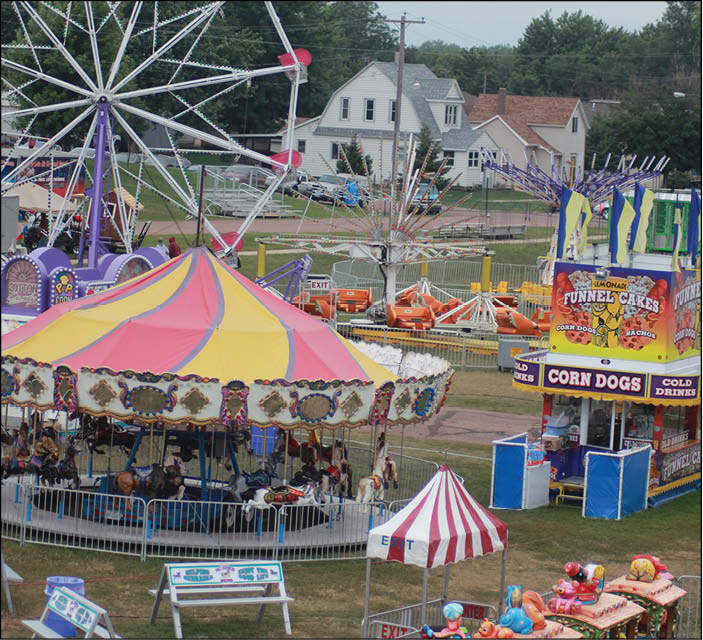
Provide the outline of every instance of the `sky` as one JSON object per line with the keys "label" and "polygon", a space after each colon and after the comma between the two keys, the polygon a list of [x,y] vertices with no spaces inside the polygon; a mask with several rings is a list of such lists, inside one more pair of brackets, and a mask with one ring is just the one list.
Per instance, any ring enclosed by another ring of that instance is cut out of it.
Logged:
{"label": "sky", "polygon": [[441,40],[468,48],[504,44],[515,46],[531,21],[550,9],[552,18],[556,20],[565,10],[572,14],[580,9],[583,13],[603,21],[611,27],[622,27],[628,31],[638,30],[647,24],[658,21],[666,9],[666,1],[642,1],[582,2],[415,2],[377,2],[380,13],[391,19],[399,19],[405,11],[407,20],[425,19],[426,25],[416,24],[406,26],[406,46],[418,46],[429,40]]}

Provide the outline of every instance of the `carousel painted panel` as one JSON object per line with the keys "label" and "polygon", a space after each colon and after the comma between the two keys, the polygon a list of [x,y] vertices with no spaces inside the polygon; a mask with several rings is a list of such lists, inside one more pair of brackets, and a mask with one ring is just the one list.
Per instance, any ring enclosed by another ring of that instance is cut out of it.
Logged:
{"label": "carousel painted panel", "polygon": [[453,369],[436,375],[398,380],[395,384],[395,391],[391,400],[388,415],[388,424],[403,424],[423,422],[434,416],[441,408]]}
{"label": "carousel painted panel", "polygon": [[1,387],[2,403],[10,403],[17,406],[32,406],[39,409],[46,409],[54,407],[54,379],[51,365],[37,362],[29,358],[19,360],[11,356],[6,356],[2,360],[0,389]]}
{"label": "carousel painted panel", "polygon": [[310,428],[323,427],[335,429],[341,427],[353,428],[368,423],[370,410],[374,403],[375,386],[371,383],[359,380],[345,381],[297,381],[292,383],[280,379],[272,381],[256,380],[250,387],[248,399],[248,422],[261,427],[277,426],[283,428],[291,428],[301,426]]}
{"label": "carousel painted panel", "polygon": [[82,368],[78,378],[78,392],[81,409],[94,415],[110,415],[124,419],[137,418],[143,421],[163,421],[171,423],[191,422],[197,424],[219,423],[222,393],[220,380],[203,378],[197,375],[179,376],[172,374],[144,374],[127,371],[115,372],[107,368]]}

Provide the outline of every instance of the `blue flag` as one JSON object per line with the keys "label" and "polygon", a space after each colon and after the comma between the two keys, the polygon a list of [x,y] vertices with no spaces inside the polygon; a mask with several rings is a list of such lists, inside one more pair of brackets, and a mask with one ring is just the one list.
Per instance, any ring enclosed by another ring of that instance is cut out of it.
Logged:
{"label": "blue flag", "polygon": [[699,247],[700,235],[701,213],[701,202],[700,197],[696,189],[691,188],[691,199],[688,223],[687,250],[691,257],[692,265],[695,267],[697,263],[697,255]]}
{"label": "blue flag", "polygon": [[627,259],[627,235],[630,230],[633,221],[635,217],[635,212],[632,206],[615,186],[613,189],[613,200],[611,209],[609,241],[609,247],[611,263],[616,264],[623,264]]}
{"label": "blue flag", "polygon": [[673,236],[673,248],[671,269],[676,272],[680,272],[679,260],[678,260],[682,234],[682,216],[681,207],[678,201],[678,193],[677,196],[677,200],[675,206]]}

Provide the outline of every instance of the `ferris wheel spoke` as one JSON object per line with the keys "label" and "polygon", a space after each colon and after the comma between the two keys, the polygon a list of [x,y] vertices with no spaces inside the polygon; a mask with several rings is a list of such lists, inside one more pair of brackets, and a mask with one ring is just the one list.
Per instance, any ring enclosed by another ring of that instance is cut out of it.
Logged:
{"label": "ferris wheel spoke", "polygon": [[194,128],[154,114],[134,106],[123,103],[116,103],[112,105],[119,109],[187,135],[194,137],[228,151],[238,153],[279,168],[285,169],[286,165],[273,160],[269,157],[250,150],[237,143],[226,140]]}
{"label": "ferris wheel spoke", "polygon": [[111,86],[118,72],[128,43],[130,39],[138,17],[140,13],[143,3],[141,2],[136,2],[133,7],[127,27],[124,32],[120,46],[111,67],[109,76],[105,86],[109,89]]}
{"label": "ferris wheel spoke", "polygon": [[68,82],[59,79],[42,72],[30,68],[7,58],[2,58],[2,65],[44,81],[61,87],[87,97],[94,96],[93,92]]}
{"label": "ferris wheel spoke", "polygon": [[156,169],[173,189],[176,193],[188,207],[193,216],[197,213],[194,204],[173,177],[162,165],[129,124],[126,120],[117,110],[113,109],[112,113],[116,119],[124,129],[125,131],[140,149],[144,155],[148,157],[153,162]]}
{"label": "ferris wheel spoke", "polygon": [[87,156],[86,152],[92,139],[97,126],[98,112],[96,111],[88,131],[85,137],[84,142],[74,167],[65,192],[64,201],[49,235],[47,246],[51,247],[65,227],[68,221],[68,216],[65,212],[66,206],[73,197],[76,182],[79,178],[81,169],[84,167]]}
{"label": "ferris wheel spoke", "polygon": [[104,87],[97,40],[95,26],[92,2],[84,2],[86,17],[88,24],[88,31],[95,70],[98,86],[101,91]]}
{"label": "ferris wheel spoke", "polygon": [[72,130],[92,112],[96,108],[91,106],[62,128],[59,132],[39,146],[9,173],[2,179],[3,185],[9,183],[27,167],[36,158],[44,154],[44,152],[50,149],[64,137],[68,133]]}
{"label": "ferris wheel spoke", "polygon": [[[34,116],[27,125],[22,132],[21,135],[23,137],[27,135],[31,129],[37,117],[38,116]],[[15,147],[13,147],[5,159],[2,163],[2,171],[4,171],[9,161],[14,155],[15,151]]]}
{"label": "ferris wheel spoke", "polygon": [[61,110],[92,104],[92,99],[84,99],[48,105],[38,106],[20,110],[12,111],[12,117],[14,118]]}
{"label": "ferris wheel spoke", "polygon": [[9,86],[12,89],[4,96],[9,99],[15,94],[19,95],[23,98],[29,103],[36,105],[36,103],[21,91],[38,80],[36,78],[29,80],[18,87],[16,87],[11,83],[4,77],[2,77],[2,82]]}
{"label": "ferris wheel spoke", "polygon": [[[130,216],[128,216],[125,206],[124,199],[120,197],[116,199],[119,216],[121,224],[119,227],[113,223],[117,231],[125,246],[127,252],[130,253],[132,249],[128,233],[126,233],[131,223]],[[118,193],[122,193],[122,184],[120,176],[119,166],[116,160],[116,152],[114,144],[114,135],[109,127],[107,138],[109,142],[110,156],[113,160],[111,163],[111,168],[114,184]],[[134,210],[131,215],[137,215]]]}
{"label": "ferris wheel spoke", "polygon": [[34,8],[29,2],[23,2],[22,5],[31,16],[39,27],[46,35],[75,71],[92,90],[96,92],[97,88],[92,80],[73,57]]}
{"label": "ferris wheel spoke", "polygon": [[143,71],[150,66],[191,32],[202,22],[208,18],[211,13],[216,11],[220,6],[214,5],[209,5],[202,13],[193,19],[189,24],[184,27],[169,40],[118,83],[112,90],[116,92],[123,86],[133,79]]}

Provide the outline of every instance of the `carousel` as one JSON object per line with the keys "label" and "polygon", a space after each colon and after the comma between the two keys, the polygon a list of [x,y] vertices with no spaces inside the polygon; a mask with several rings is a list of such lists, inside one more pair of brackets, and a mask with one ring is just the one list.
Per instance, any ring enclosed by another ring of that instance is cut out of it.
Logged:
{"label": "carousel", "polygon": [[[240,494],[241,479],[250,480],[237,463],[237,444],[250,439],[251,431],[261,431],[277,444],[273,455],[261,455],[264,498],[289,485],[292,473],[286,453],[294,453],[296,428],[310,437],[298,450],[311,449],[318,474],[327,449],[331,463],[337,445],[339,467],[344,468],[345,433],[363,425],[372,425],[370,437],[377,447],[372,466],[385,481],[394,478],[395,468],[385,469],[389,454],[384,433],[388,426],[426,421],[440,410],[453,372],[444,359],[410,354],[394,361],[375,345],[347,342],[329,327],[247,280],[203,247],[196,247],[158,267],[113,289],[54,306],[35,319],[4,336],[2,356],[2,403],[42,411],[56,410],[91,421],[120,422],[135,433],[126,467],[118,474],[80,480],[102,495],[118,494],[175,500],[220,502]],[[207,450],[226,446],[232,473],[231,483],[214,487],[206,471]],[[179,444],[179,453],[199,451],[201,475],[184,483],[179,460],[166,459],[168,443]],[[150,481],[140,481],[132,464],[140,443],[148,434]],[[178,529],[180,509],[162,519],[162,525]],[[325,430],[338,438],[326,447],[319,440]],[[132,512],[124,504],[122,516],[139,519],[139,509]],[[163,447],[152,447],[154,435],[162,435]],[[377,492],[370,492],[369,498],[357,496],[360,501],[379,500]],[[129,474],[133,484],[123,490],[124,473]],[[190,511],[189,520],[201,519],[202,513]],[[317,502],[326,502],[318,489]],[[298,497],[308,495],[304,485]]]}

